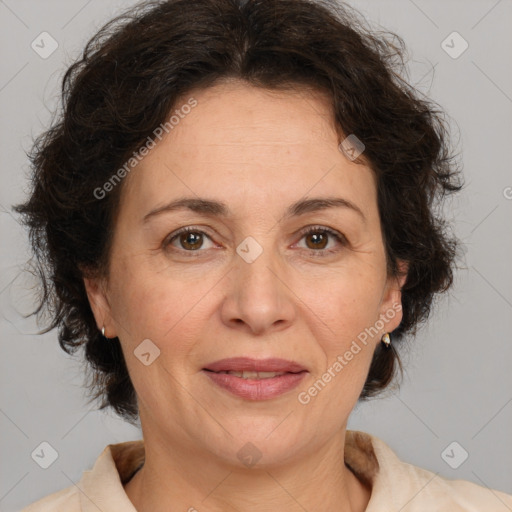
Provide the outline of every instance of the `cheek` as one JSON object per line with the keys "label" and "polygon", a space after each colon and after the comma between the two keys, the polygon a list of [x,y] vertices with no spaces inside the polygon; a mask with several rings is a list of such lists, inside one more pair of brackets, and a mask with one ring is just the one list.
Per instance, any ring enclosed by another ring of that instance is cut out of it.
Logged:
{"label": "cheek", "polygon": [[328,284],[309,296],[308,302],[315,305],[311,308],[320,317],[327,332],[333,340],[333,344],[341,349],[346,345],[347,341],[354,339],[366,328],[375,323],[379,316],[380,302],[383,285],[382,281],[377,274],[369,275],[361,271],[351,270],[330,278]]}
{"label": "cheek", "polygon": [[158,346],[164,356],[168,348],[172,345],[173,357],[179,358],[180,352],[188,351],[204,318],[208,302],[206,298],[212,284],[205,280],[181,280],[170,276],[168,272],[155,272],[146,270],[141,266],[136,274],[131,273],[131,279],[125,279],[116,292],[115,306],[115,313],[125,328],[123,333],[125,337],[123,341],[133,347],[137,346],[143,339],[149,339]]}
{"label": "cheek", "polygon": [[370,267],[366,267],[366,272],[361,269],[339,274],[330,280],[328,287],[317,288],[317,292],[306,297],[304,303],[314,304],[311,308],[306,308],[302,313],[309,323],[309,327],[321,351],[318,355],[322,363],[315,371],[315,377],[312,381],[313,387],[306,389],[306,399],[310,398],[321,411],[325,406],[331,411],[345,411],[347,415],[359,396],[369,370],[376,341],[370,328],[379,319],[380,299],[383,284],[377,272],[368,272]]}
{"label": "cheek", "polygon": [[[122,298],[117,302],[119,314],[127,328],[122,330],[121,344],[130,376],[140,399],[148,403],[160,396],[158,389],[165,389],[170,378],[168,370],[180,381],[186,378],[190,370],[187,364],[198,337],[198,328],[201,324],[201,308],[196,297],[200,290],[190,294],[177,283],[168,278],[164,279],[160,276],[144,277],[140,274],[122,287]],[[150,359],[155,358],[157,364],[146,366],[141,358],[146,351],[150,353]],[[158,408],[158,401],[152,405]],[[161,368],[168,368],[167,372]]]}

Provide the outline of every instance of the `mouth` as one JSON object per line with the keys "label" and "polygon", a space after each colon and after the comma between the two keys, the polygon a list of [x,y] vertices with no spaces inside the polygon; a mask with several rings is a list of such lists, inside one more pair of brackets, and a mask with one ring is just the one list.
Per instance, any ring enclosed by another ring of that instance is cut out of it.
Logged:
{"label": "mouth", "polygon": [[289,392],[299,384],[309,371],[297,363],[281,359],[272,359],[258,360],[247,358],[232,358],[218,361],[209,365],[202,370],[205,375],[221,389],[246,400],[266,400],[274,398]]}
{"label": "mouth", "polygon": [[[265,374],[273,374],[298,373],[308,370],[297,362],[278,358],[256,359],[245,357],[234,357],[216,361],[209,364],[203,369],[217,373],[228,373],[233,372],[245,374],[256,373],[265,378]],[[252,378],[241,375],[237,375],[246,378]]]}
{"label": "mouth", "polygon": [[[225,371],[213,372],[212,370],[204,369],[205,370],[213,373],[222,374],[233,375],[240,378],[247,379],[252,379],[256,380],[267,379],[273,378],[288,374],[297,374],[303,372],[269,372],[261,371],[263,372],[249,371]],[[305,370],[302,371],[305,372]]]}

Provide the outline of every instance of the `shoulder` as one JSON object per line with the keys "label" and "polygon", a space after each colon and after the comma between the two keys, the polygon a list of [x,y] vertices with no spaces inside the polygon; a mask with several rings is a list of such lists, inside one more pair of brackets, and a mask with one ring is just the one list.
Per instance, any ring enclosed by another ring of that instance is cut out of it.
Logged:
{"label": "shoulder", "polygon": [[84,471],[80,480],[77,484],[66,488],[58,492],[49,495],[24,508],[21,512],[98,512],[100,502],[102,511],[113,510],[135,511],[125,492],[123,486],[144,459],[144,447],[143,440],[108,445],[98,457],[92,469]]}
{"label": "shoulder", "polygon": [[72,486],[57,492],[49,495],[24,508],[21,512],[72,512],[81,510],[79,492],[76,487]]}
{"label": "shoulder", "polygon": [[395,466],[394,471],[388,473],[390,477],[401,478],[403,485],[399,503],[404,512],[414,512],[431,507],[440,512],[491,512],[509,512],[512,508],[512,496],[502,492],[466,480],[445,478],[436,473],[427,470],[401,461],[400,465]]}
{"label": "shoulder", "polygon": [[[347,431],[347,442],[354,446],[357,438],[357,445],[364,447],[365,452],[377,461],[377,470],[372,471],[371,478],[372,491],[370,501],[367,508],[367,512],[380,512],[383,506],[405,512],[422,512],[426,510],[435,510],[441,512],[508,512],[512,509],[512,495],[464,480],[443,478],[438,474],[402,461],[387,444],[378,438],[362,432],[352,431]],[[367,471],[365,466],[361,464],[363,472]]]}

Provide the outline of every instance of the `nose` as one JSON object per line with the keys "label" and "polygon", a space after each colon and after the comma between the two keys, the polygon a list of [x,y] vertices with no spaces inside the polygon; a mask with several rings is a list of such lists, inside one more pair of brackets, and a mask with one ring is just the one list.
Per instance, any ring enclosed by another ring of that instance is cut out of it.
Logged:
{"label": "nose", "polygon": [[253,262],[248,262],[237,254],[234,259],[234,267],[226,277],[229,283],[226,295],[221,307],[221,314],[222,320],[227,326],[255,335],[270,334],[286,328],[292,324],[296,313],[293,299],[295,295],[287,283],[286,272],[278,257],[270,250],[264,250]]}

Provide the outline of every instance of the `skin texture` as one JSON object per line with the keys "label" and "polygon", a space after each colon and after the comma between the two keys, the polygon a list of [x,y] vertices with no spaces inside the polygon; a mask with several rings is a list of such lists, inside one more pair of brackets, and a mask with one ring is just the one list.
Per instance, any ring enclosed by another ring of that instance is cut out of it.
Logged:
{"label": "skin texture", "polygon": [[[362,331],[399,303],[402,282],[388,275],[378,212],[375,177],[370,168],[348,160],[341,151],[327,97],[310,91],[278,92],[255,88],[240,82],[227,82],[191,94],[199,103],[137,166],[124,183],[120,212],[117,218],[108,279],[84,279],[99,330],[104,324],[106,337],[119,337],[138,399],[147,462],[125,488],[138,511],[198,510],[203,511],[331,510],[364,511],[371,493],[342,462],[347,420],[362,390],[374,351],[383,333],[392,331],[401,321],[400,311],[306,406],[297,401],[299,392],[307,390],[347,350]],[[279,357],[300,362],[309,372],[297,388],[272,400],[252,401],[239,398],[215,386],[201,370],[212,361],[233,356]],[[155,216],[145,224],[142,218],[152,210],[183,196],[223,201],[233,213],[226,219],[182,209]],[[285,208],[302,198],[340,196],[358,206],[365,218],[349,208],[331,208],[285,219]],[[246,263],[235,250],[248,235],[254,238],[264,251],[253,263]],[[160,349],[160,356],[147,367],[132,353],[144,339],[149,339]],[[344,244],[332,236],[315,244],[314,235],[303,236],[301,229],[316,225],[333,229],[347,238]],[[263,454],[258,464],[248,469],[237,457],[238,451],[249,441]],[[183,235],[165,246],[165,240],[183,226],[192,226],[207,234],[198,242]],[[336,251],[316,258],[320,247]]]}

